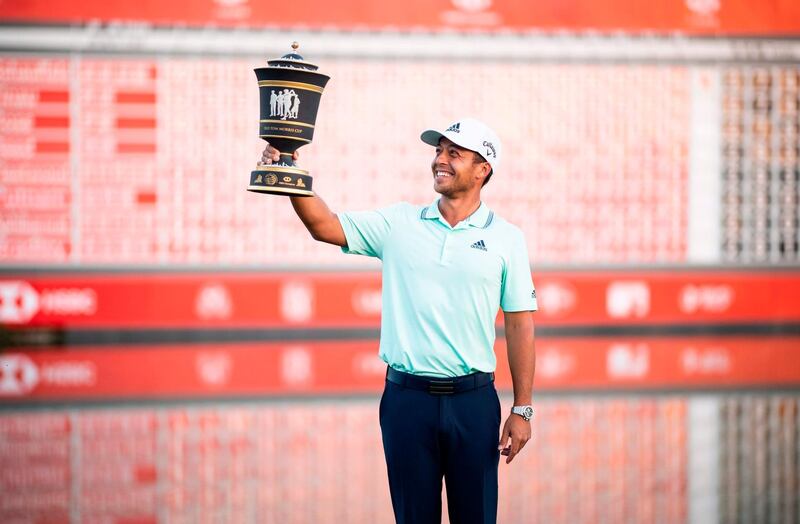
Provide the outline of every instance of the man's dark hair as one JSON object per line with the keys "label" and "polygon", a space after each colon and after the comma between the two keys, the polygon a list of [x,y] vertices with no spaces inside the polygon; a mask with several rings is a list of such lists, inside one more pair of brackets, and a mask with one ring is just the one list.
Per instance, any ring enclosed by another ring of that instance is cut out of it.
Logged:
{"label": "man's dark hair", "polygon": [[[483,156],[479,152],[474,152],[474,156],[473,163],[476,164],[480,163],[487,162]],[[483,188],[489,181],[493,173],[493,168],[492,170],[490,164],[490,173],[486,177],[482,183]]]}

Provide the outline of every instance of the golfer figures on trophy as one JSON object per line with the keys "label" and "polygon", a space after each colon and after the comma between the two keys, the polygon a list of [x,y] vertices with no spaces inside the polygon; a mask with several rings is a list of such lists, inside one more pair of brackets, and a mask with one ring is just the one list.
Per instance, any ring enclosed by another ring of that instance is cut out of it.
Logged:
{"label": "golfer figures on trophy", "polygon": [[290,196],[312,196],[312,178],[307,171],[296,167],[292,157],[298,148],[312,141],[315,123],[322,92],[329,79],[326,75],[317,72],[317,66],[304,60],[297,52],[298,42],[293,42],[291,52],[278,59],[268,60],[268,67],[255,69],[260,92],[260,115],[259,136],[281,152],[280,161],[270,164],[259,163],[250,176],[249,191]]}

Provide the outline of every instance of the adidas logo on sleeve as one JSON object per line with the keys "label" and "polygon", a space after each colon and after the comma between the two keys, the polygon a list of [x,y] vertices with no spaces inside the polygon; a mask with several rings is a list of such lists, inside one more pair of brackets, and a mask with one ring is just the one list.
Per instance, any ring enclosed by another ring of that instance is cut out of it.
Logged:
{"label": "adidas logo on sleeve", "polygon": [[472,246],[469,247],[485,251],[487,251],[486,245],[485,244],[483,240],[480,240],[470,245]]}

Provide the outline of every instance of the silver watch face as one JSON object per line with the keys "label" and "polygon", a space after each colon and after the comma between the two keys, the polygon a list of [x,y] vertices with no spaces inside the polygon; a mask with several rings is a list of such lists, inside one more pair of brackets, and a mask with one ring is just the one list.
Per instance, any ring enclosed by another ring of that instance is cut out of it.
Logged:
{"label": "silver watch face", "polygon": [[516,407],[516,406],[512,408],[512,412],[521,416],[526,420],[530,420],[533,416],[534,412],[532,406],[522,406]]}

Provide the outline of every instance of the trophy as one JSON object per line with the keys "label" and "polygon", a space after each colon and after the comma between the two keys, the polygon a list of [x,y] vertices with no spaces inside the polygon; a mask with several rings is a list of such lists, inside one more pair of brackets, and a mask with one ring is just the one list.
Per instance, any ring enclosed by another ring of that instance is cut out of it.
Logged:
{"label": "trophy", "polygon": [[281,152],[279,161],[269,164],[259,163],[250,176],[248,191],[289,196],[312,196],[312,178],[307,171],[296,167],[292,157],[298,148],[312,141],[315,123],[322,92],[329,79],[326,75],[317,72],[317,66],[304,60],[297,52],[298,43],[294,42],[290,53],[268,62],[268,67],[255,69],[260,93],[260,113],[259,136]]}

